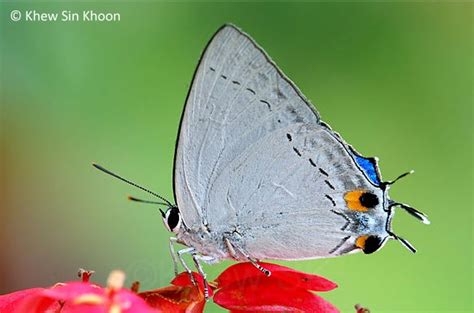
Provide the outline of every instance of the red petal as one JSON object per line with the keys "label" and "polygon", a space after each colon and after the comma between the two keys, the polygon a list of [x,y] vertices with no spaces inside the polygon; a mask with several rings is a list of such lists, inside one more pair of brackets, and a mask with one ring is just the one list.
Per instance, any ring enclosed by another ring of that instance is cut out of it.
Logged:
{"label": "red petal", "polygon": [[[0,297],[0,312],[5,313],[9,313],[18,312],[24,301],[33,297],[37,297],[45,288],[32,288],[28,289],[22,290],[8,294],[2,295]],[[36,309],[32,309],[33,312]]]}
{"label": "red petal", "polygon": [[92,313],[109,312],[110,305],[115,305],[119,307],[123,313],[149,313],[156,312],[149,307],[141,297],[130,291],[125,289],[121,289],[111,294],[110,290],[104,289],[96,285],[88,283],[77,282],[73,282],[44,291],[43,294],[48,297],[66,302],[66,307],[60,312],[69,313]]}
{"label": "red petal", "polygon": [[[179,274],[171,281],[171,285],[172,284],[176,286],[194,286],[194,285],[191,280],[189,275],[187,272],[183,272]],[[204,282],[203,277],[199,274],[195,272],[192,272],[193,276],[201,293],[204,295]],[[209,297],[213,297],[213,290],[212,286],[208,285],[209,291]]]}
{"label": "red petal", "polygon": [[77,304],[65,303],[61,308],[61,309],[53,313],[108,313],[109,309],[105,306],[103,305],[99,306],[90,304]]}
{"label": "red petal", "polygon": [[[132,312],[141,313],[151,313],[156,311],[151,309],[151,307],[139,296],[137,294],[125,289],[121,289],[114,299],[114,302],[120,304],[123,313],[134,313]],[[128,304],[131,306],[127,309]]]}
{"label": "red petal", "polygon": [[260,265],[271,271],[271,276],[267,277],[248,261],[243,263],[238,263],[226,269],[216,280],[220,289],[231,285],[237,282],[242,282],[249,279],[257,283],[261,281],[268,281],[269,279],[277,283],[275,280],[279,280],[284,282],[295,288],[301,288],[316,291],[329,291],[334,289],[338,286],[336,284],[320,276],[297,271],[287,267],[275,264],[259,262]]}
{"label": "red petal", "polygon": [[203,293],[191,284],[191,286],[170,286],[140,293],[138,295],[143,298],[148,305],[153,308],[158,308],[164,312],[177,313],[199,313],[203,312],[205,301]]}
{"label": "red petal", "polygon": [[248,279],[246,284],[235,284],[218,290],[214,297],[214,302],[227,309],[236,311],[251,312],[302,312],[325,313],[334,313],[339,312],[334,306],[320,297],[304,289],[299,288],[295,288],[291,285],[282,285],[276,286],[270,281],[261,281],[257,284],[251,283]]}
{"label": "red petal", "polygon": [[[77,305],[69,305],[69,302],[65,303],[63,308],[60,302],[67,301],[73,302],[76,297],[85,294],[91,294],[101,290],[102,289],[94,285],[77,282],[74,282],[69,284],[59,284],[54,286],[49,289],[45,289],[41,288],[41,290],[33,295],[24,299],[21,303],[21,305],[15,313],[31,313],[35,312],[40,313],[57,313],[55,312],[69,313],[78,312],[71,309],[77,307]],[[100,311],[87,309],[79,312],[96,313]],[[93,308],[89,304],[87,308]]]}
{"label": "red petal", "polygon": [[18,313],[31,313],[35,312],[40,313],[55,313],[60,311],[61,305],[57,300],[45,297],[41,295],[36,295],[29,297],[25,298],[21,303],[19,303],[18,309],[13,312]]}
{"label": "red petal", "polygon": [[67,301],[74,300],[78,297],[88,294],[92,294],[102,298],[104,302],[106,299],[106,290],[94,284],[79,282],[64,283],[66,284],[57,285],[49,289],[45,289],[42,293],[43,296],[54,299],[63,301]]}
{"label": "red petal", "polygon": [[[179,274],[171,281],[171,285],[172,284],[176,286],[193,286],[193,284],[188,273],[187,272],[183,272]],[[196,282],[203,284],[203,279],[201,275],[195,272],[192,272],[194,278]]]}
{"label": "red petal", "polygon": [[141,297],[134,293],[130,291],[125,289],[121,289],[113,298],[113,302],[119,305],[122,309],[121,313],[157,313],[157,311],[152,309]]}

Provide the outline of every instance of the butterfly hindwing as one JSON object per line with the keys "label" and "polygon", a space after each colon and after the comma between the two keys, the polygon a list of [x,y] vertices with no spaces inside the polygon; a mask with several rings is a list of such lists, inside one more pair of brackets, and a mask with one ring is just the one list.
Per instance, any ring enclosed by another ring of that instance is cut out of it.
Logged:
{"label": "butterfly hindwing", "polygon": [[[382,192],[375,189],[358,170],[349,153],[327,128],[316,125],[308,125],[296,123],[286,128],[276,130],[249,147],[224,170],[215,182],[216,187],[210,191],[211,207],[221,208],[221,213],[209,216],[209,224],[212,230],[224,232],[235,229],[240,233],[247,249],[253,256],[261,258],[295,259],[333,256],[351,251],[355,248],[354,243],[359,234],[369,230],[367,225],[361,224],[362,214],[347,208],[345,196],[348,190],[370,190],[382,198]],[[303,242],[305,248],[300,247]]]}

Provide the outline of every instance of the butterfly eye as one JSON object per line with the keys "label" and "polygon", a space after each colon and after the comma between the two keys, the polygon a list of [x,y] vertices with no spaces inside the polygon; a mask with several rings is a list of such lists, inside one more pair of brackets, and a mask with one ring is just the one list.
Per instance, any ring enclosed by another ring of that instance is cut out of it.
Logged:
{"label": "butterfly eye", "polygon": [[372,235],[368,236],[361,236],[357,238],[356,242],[356,246],[361,249],[362,249],[365,254],[370,254],[374,252],[375,252],[381,248],[384,242],[383,238],[380,237],[375,235]]}
{"label": "butterfly eye", "polygon": [[166,211],[163,217],[163,220],[165,225],[168,230],[172,232],[177,233],[181,225],[181,217],[179,211],[177,207],[172,207]]}

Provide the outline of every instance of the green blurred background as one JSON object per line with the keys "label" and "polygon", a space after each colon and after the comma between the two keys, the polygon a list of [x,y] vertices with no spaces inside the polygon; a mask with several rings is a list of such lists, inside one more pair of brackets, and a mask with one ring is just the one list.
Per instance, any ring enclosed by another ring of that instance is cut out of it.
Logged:
{"label": "green blurred background", "polygon": [[[472,202],[473,5],[468,3],[156,3],[145,2],[97,3],[87,1],[78,3],[1,3],[1,130],[0,293],[74,279],[78,267],[96,270],[95,281],[103,283],[111,269],[121,268],[128,274],[128,283],[140,279],[143,290],[166,285],[173,276],[171,259],[168,252],[168,234],[155,207],[127,202],[126,195],[148,196],[93,169],[90,162],[96,161],[172,199],[172,162],[179,118],[194,69],[203,48],[214,31],[225,22],[234,23],[253,36],[314,104],[327,122],[364,155],[378,155],[384,179],[390,179],[407,170],[415,168],[416,174],[397,183],[391,190],[392,198],[415,206],[430,215],[432,225],[425,226],[400,211],[393,224],[395,231],[410,240],[420,251],[414,256],[396,242],[390,242],[381,252],[368,256],[360,254],[332,259],[284,263],[297,269],[322,275],[337,282],[340,288],[323,296],[345,312],[352,312],[354,303],[361,303],[376,312],[472,312],[473,235]],[[9,15],[13,9],[46,12],[94,10],[98,12],[120,12],[122,21],[111,23],[87,22],[12,22]],[[231,261],[204,267],[210,278],[216,277]],[[206,312],[221,312],[217,306],[209,304]]]}

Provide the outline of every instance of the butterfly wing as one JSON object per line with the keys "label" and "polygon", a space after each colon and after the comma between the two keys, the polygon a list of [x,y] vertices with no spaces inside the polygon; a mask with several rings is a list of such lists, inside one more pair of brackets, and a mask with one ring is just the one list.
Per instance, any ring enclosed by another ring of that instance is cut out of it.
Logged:
{"label": "butterfly wing", "polygon": [[368,212],[360,212],[348,208],[345,197],[348,192],[356,190],[370,191],[380,199],[384,198],[383,191],[370,183],[356,163],[347,147],[330,129],[323,126],[295,123],[285,128],[276,130],[249,147],[224,170],[215,182],[216,187],[211,190],[210,196],[212,207],[217,207],[227,214],[215,214],[209,222],[211,229],[237,233],[241,243],[252,256],[263,259],[298,259],[335,256],[351,252],[356,249],[355,242],[359,236],[377,233],[385,233],[385,222],[388,214],[382,209],[382,203]]}
{"label": "butterfly wing", "polygon": [[197,67],[182,116],[176,149],[174,169],[174,186],[175,198],[185,223],[188,227],[195,229],[207,224],[209,220],[209,211],[213,209],[210,202],[209,193],[216,179],[229,163],[239,155],[250,145],[256,142],[270,132],[296,122],[316,124],[319,119],[318,114],[299,91],[277,68],[264,52],[246,35],[231,25],[226,25],[217,32],[208,44]]}
{"label": "butterfly wing", "polygon": [[[374,161],[360,156],[323,122],[314,108],[253,40],[233,26],[225,26],[216,33],[206,49],[197,68],[182,117],[175,159],[174,182],[175,197],[186,226],[192,230],[209,230],[217,234],[235,234],[251,255],[258,258],[289,259],[313,258],[347,253],[353,250],[357,236],[373,226],[361,221],[362,217],[347,208],[344,196],[350,190],[370,190],[383,200],[383,191],[376,186],[379,175]],[[380,206],[372,215],[384,217],[384,213]]]}

